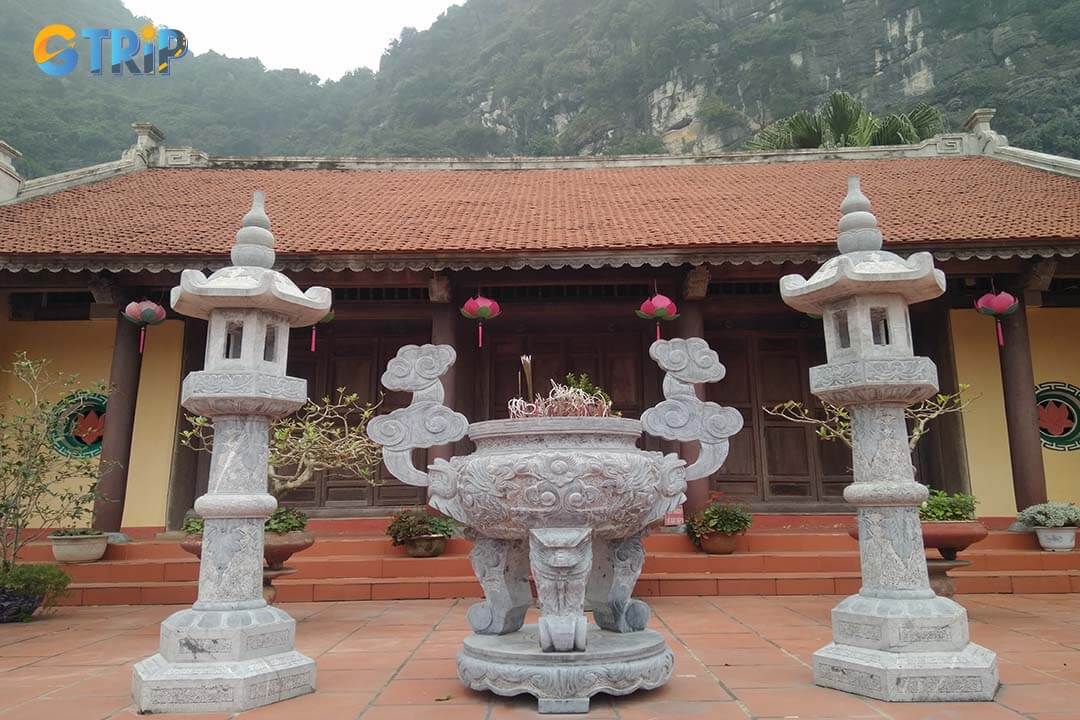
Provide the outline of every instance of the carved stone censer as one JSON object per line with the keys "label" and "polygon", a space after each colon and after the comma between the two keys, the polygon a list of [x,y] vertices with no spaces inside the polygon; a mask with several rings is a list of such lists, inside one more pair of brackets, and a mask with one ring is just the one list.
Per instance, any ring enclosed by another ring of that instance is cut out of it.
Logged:
{"label": "carved stone censer", "polygon": [[[656,341],[649,353],[664,371],[664,400],[636,420],[618,417],[550,417],[507,419],[473,423],[444,405],[440,378],[455,361],[454,348],[444,345],[404,346],[389,363],[381,383],[389,390],[413,392],[411,405],[370,421],[369,436],[383,446],[383,458],[391,474],[407,484],[429,487],[429,504],[466,525],[475,542],[470,558],[486,597],[467,611],[472,631],[458,657],[459,677],[468,687],[504,695],[533,694],[542,713],[588,712],[590,696],[599,692],[620,695],[661,686],[672,676],[673,656],[660,633],[647,629],[650,607],[631,596],[645,557],[642,541],[650,525],[684,502],[687,481],[706,478],[719,468],[728,454],[728,440],[744,423],[738,410],[698,399],[693,384],[720,381],[726,372],[716,353],[700,338]],[[466,435],[477,445],[474,454],[436,461],[423,473],[412,464],[412,450],[457,441]],[[677,455],[639,449],[636,444],[644,431],[660,438],[702,444],[698,460],[688,467]],[[529,582],[530,570],[538,591],[539,623],[524,626],[525,611],[534,603]],[[595,625],[586,622],[585,607],[591,609]]]}

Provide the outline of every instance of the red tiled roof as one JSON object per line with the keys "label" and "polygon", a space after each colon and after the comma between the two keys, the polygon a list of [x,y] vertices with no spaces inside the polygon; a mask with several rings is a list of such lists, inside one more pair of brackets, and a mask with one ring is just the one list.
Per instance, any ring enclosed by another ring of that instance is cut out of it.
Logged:
{"label": "red tiled roof", "polygon": [[227,254],[254,189],[265,190],[279,254],[463,254],[732,248],[767,249],[781,245],[825,245],[833,242],[847,175],[859,174],[889,243],[980,246],[1080,241],[1080,180],[983,157],[957,157],[707,165],[616,169],[404,171],[149,169],[0,208],[0,255],[132,256],[153,257]]}

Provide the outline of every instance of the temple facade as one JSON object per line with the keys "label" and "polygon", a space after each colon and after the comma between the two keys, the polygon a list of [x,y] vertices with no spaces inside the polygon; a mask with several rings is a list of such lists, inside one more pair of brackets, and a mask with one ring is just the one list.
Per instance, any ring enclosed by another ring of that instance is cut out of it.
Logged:
{"label": "temple facade", "polygon": [[[0,356],[23,351],[110,387],[101,442],[102,478],[97,523],[106,529],[176,529],[207,486],[209,457],[177,442],[186,421],[178,402],[181,378],[203,366],[207,329],[203,320],[169,314],[162,323],[143,328],[120,317],[128,302],[148,300],[168,309],[168,292],[185,268],[213,271],[227,265],[232,236],[255,190],[263,191],[277,244],[277,263],[299,286],[321,285],[333,290],[333,317],[290,338],[288,374],[306,379],[312,398],[346,387],[390,412],[408,401],[407,394],[380,394],[378,375],[402,344],[434,342],[454,345],[459,360],[444,380],[447,404],[475,421],[507,416],[506,401],[518,393],[519,356],[531,354],[538,384],[583,371],[608,392],[623,415],[634,418],[661,398],[661,373],[646,354],[657,328],[633,311],[657,291],[676,301],[680,317],[660,328],[667,337],[703,337],[720,354],[728,379],[701,391],[709,399],[738,409],[745,419],[725,465],[688,499],[698,507],[711,488],[765,513],[848,513],[842,490],[851,480],[851,457],[843,445],[820,441],[811,429],[773,417],[763,409],[790,400],[812,403],[807,369],[825,361],[822,321],[786,307],[777,289],[780,276],[810,273],[831,255],[847,176],[859,176],[892,253],[931,252],[948,281],[944,296],[912,308],[915,352],[936,362],[943,393],[970,385],[968,411],[939,419],[913,454],[917,479],[935,488],[975,493],[983,517],[1003,517],[1042,499],[1080,500],[1080,163],[1014,147],[990,127],[994,111],[978,110],[961,133],[945,134],[911,146],[689,156],[451,159],[391,159],[212,156],[195,148],[170,146],[155,126],[137,122],[135,143],[117,161],[24,182],[15,170],[16,150],[0,141]],[[425,501],[423,489],[397,483],[384,469],[377,484],[342,473],[325,472],[286,499],[316,517],[386,515],[392,509]],[[461,316],[462,304],[477,293],[500,302],[502,315],[485,324],[482,348],[475,323]],[[1003,290],[1018,298],[1017,310],[1001,318],[1001,345],[993,319],[975,311],[978,297]],[[427,457],[449,457],[452,448],[432,448]],[[0,375],[0,393],[14,389]]]}

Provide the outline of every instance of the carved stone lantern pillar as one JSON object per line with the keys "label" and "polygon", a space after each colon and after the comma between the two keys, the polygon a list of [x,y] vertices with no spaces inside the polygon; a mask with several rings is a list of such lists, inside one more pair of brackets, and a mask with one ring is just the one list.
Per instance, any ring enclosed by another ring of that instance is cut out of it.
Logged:
{"label": "carved stone lantern pillar", "polygon": [[918,510],[929,490],[914,479],[904,408],[937,392],[937,369],[930,359],[914,355],[908,305],[940,296],[945,290],[945,275],[935,268],[930,253],[915,253],[906,260],[882,248],[882,235],[856,177],[851,177],[843,204],[837,243],[841,254],[827,261],[810,279],[790,274],[780,280],[783,301],[798,310],[823,317],[828,363],[810,369],[811,392],[824,401],[848,408],[851,414],[854,482],[845,489],[845,499],[857,507],[862,585],[859,593],[842,601],[832,612],[834,641],[812,656],[816,684],[890,701],[992,700],[998,685],[996,655],[970,642],[966,609],[949,599],[936,596],[930,588]]}
{"label": "carved stone lantern pillar", "polygon": [[208,492],[195,501],[195,510],[205,520],[198,597],[192,608],[174,613],[161,624],[159,653],[134,666],[133,697],[140,712],[177,713],[245,710],[314,691],[315,662],[294,650],[295,622],[284,610],[267,605],[262,596],[264,522],[277,503],[267,492],[268,431],[271,420],[299,409],[307,400],[306,380],[286,376],[289,329],[317,323],[330,310],[331,291],[318,286],[302,292],[285,275],[272,269],[276,253],[262,194],[257,192],[231,252],[232,265],[207,276],[196,270],[186,270],[171,295],[172,307],[182,314],[208,320],[209,327],[204,371],[190,373],[183,383],[182,404],[188,411],[213,418],[214,436]]}

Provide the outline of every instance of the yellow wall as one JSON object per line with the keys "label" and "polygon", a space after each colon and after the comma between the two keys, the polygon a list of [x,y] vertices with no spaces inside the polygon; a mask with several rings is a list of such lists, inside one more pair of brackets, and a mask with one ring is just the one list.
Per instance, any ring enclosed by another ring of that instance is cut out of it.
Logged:
{"label": "yellow wall", "polygon": [[148,329],[146,346],[142,362],[124,514],[122,523],[124,527],[161,526],[165,524],[166,505],[174,445],[181,378],[181,369],[184,323],[179,320],[170,320]]}
{"label": "yellow wall", "polygon": [[[146,350],[143,358],[123,525],[127,527],[164,525],[166,503],[178,403],[183,335],[183,322],[172,320],[148,329]],[[0,294],[0,367],[7,365],[15,352],[26,351],[31,357],[51,359],[53,370],[65,374],[77,374],[82,384],[108,383],[116,320],[73,321],[10,321],[7,317],[7,294]],[[16,388],[9,374],[0,373],[0,401],[4,401]]]}
{"label": "yellow wall", "polygon": [[[1012,482],[999,362],[993,320],[972,310],[953,310],[951,314],[952,337],[959,382],[971,385],[972,393],[980,396],[964,414],[963,421],[972,491],[980,501],[978,514],[993,516],[1011,515],[1016,512]],[[1080,308],[1028,308],[1028,318],[1035,384],[1056,380],[1080,385]],[[1061,452],[1043,448],[1048,495],[1051,500],[1080,502],[1080,451]]]}

